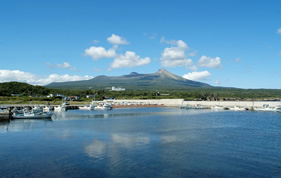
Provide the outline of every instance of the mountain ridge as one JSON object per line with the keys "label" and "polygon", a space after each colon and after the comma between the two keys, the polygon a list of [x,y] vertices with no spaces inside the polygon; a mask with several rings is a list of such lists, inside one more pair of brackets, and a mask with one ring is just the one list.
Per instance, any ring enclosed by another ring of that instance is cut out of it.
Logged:
{"label": "mountain ridge", "polygon": [[122,87],[131,90],[137,89],[142,90],[153,90],[178,89],[182,89],[190,87],[213,87],[205,83],[190,80],[183,78],[168,71],[164,69],[160,69],[156,72],[151,74],[140,74],[136,72],[132,72],[128,75],[116,76],[111,76],[101,75],[89,80],[78,81],[64,82],[53,82],[45,86],[49,88],[68,89],[90,89],[88,88],[97,89],[108,89],[114,86]]}

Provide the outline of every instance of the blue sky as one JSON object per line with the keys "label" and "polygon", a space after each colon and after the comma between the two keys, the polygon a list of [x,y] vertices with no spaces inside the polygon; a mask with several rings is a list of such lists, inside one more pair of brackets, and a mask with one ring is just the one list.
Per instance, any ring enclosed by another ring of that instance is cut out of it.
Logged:
{"label": "blue sky", "polygon": [[214,86],[249,88],[272,88],[281,89],[281,1],[227,0],[219,0],[211,1],[203,0],[185,1],[181,0],[137,1],[118,1],[114,0],[98,1],[54,1],[11,0],[0,2],[0,57],[1,61],[0,74],[0,82],[15,81],[43,85],[56,81],[85,80],[100,75],[117,76],[127,74],[131,72],[146,73],[155,73],[158,69],[163,68],[177,75],[193,80],[204,82]]}

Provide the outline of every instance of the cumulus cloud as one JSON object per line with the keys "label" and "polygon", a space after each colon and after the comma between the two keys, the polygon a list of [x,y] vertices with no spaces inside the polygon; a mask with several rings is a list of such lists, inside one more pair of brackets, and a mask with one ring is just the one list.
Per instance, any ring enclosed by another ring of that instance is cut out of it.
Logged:
{"label": "cumulus cloud", "polygon": [[117,35],[113,34],[111,36],[107,38],[107,41],[114,45],[123,45],[121,44],[125,45],[123,44],[129,44],[129,42],[125,39]]}
{"label": "cumulus cloud", "polygon": [[241,62],[241,59],[240,58],[236,58],[235,60],[237,63]]}
{"label": "cumulus cloud", "polygon": [[45,85],[54,82],[76,81],[79,80],[87,80],[93,78],[92,76],[81,76],[73,75],[73,76],[66,74],[62,75],[54,74],[49,75],[47,78],[42,78],[39,76],[31,73],[18,70],[0,70],[0,82],[8,82],[12,81],[23,82],[28,83],[34,85]]}
{"label": "cumulus cloud", "polygon": [[280,27],[277,31],[278,34],[281,34],[281,29]]}
{"label": "cumulus cloud", "polygon": [[101,58],[112,58],[116,56],[116,54],[115,49],[111,49],[107,50],[103,47],[99,47],[93,46],[85,50],[85,55],[88,56],[92,57],[93,60],[97,60]]}
{"label": "cumulus cloud", "polygon": [[126,68],[138,66],[149,64],[151,61],[149,57],[141,58],[139,58],[141,57],[135,54],[137,53],[130,51],[126,51],[126,53],[121,55],[117,55],[119,56],[115,57],[113,63],[111,63],[110,68],[110,69],[117,68],[121,68],[126,67]]}
{"label": "cumulus cloud", "polygon": [[197,66],[193,65],[191,66],[189,66],[186,68],[194,71],[197,71],[198,70]]}
{"label": "cumulus cloud", "polygon": [[160,43],[164,43],[174,45],[178,44],[177,43],[177,41],[175,40],[166,40],[165,37],[161,37],[160,42]]}
{"label": "cumulus cloud", "polygon": [[188,56],[184,53],[188,50],[188,47],[185,42],[181,40],[175,41],[173,40],[169,41],[164,39],[164,37],[162,37],[161,42],[168,43],[168,44],[177,45],[173,47],[169,47],[165,48],[161,55],[161,65],[165,67],[172,67],[183,66],[187,66],[192,65],[192,60],[185,57]]}
{"label": "cumulus cloud", "polygon": [[216,68],[220,67],[221,63],[221,61],[220,57],[210,58],[212,57],[203,56],[199,59],[198,64],[198,66],[212,68]]}
{"label": "cumulus cloud", "polygon": [[44,85],[54,82],[60,82],[71,81],[88,80],[93,78],[92,76],[84,75],[86,76],[70,75],[66,74],[62,75],[54,74],[50,74],[47,78],[39,79],[37,79],[35,84],[37,83],[37,85]]}
{"label": "cumulus cloud", "polygon": [[54,68],[69,69],[74,71],[78,71],[77,68],[74,67],[69,64],[70,63],[65,62],[62,64],[57,64],[55,65],[48,63],[47,64],[49,67]]}
{"label": "cumulus cloud", "polygon": [[194,52],[191,52],[187,55],[189,56],[193,56],[193,57],[197,55],[197,51],[192,51]]}
{"label": "cumulus cloud", "polygon": [[37,79],[36,75],[32,74],[31,73],[18,70],[0,70],[0,82],[7,82],[14,81],[30,83],[30,84],[36,82],[37,80]]}
{"label": "cumulus cloud", "polygon": [[186,79],[193,80],[203,80],[207,77],[211,75],[212,74],[207,71],[202,71],[200,72],[193,72],[183,75],[182,77]]}
{"label": "cumulus cloud", "polygon": [[164,60],[161,62],[162,66],[167,67],[172,67],[183,66],[187,66],[192,65],[192,60],[190,59],[177,59],[175,60]]}

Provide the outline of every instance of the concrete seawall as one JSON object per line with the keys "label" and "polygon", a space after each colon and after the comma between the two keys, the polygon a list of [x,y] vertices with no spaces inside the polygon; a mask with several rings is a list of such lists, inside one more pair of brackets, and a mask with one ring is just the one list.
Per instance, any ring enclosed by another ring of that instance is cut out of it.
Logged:
{"label": "concrete seawall", "polygon": [[228,107],[232,107],[236,106],[250,108],[248,109],[255,107],[263,107],[264,104],[268,104],[271,107],[276,107],[277,105],[281,105],[281,101],[185,101],[182,99],[156,99],[152,100],[114,100],[114,102],[123,103],[132,103],[151,104],[163,105],[166,106],[177,107],[189,105],[194,106],[199,104],[204,106],[209,107],[216,106],[216,105]]}

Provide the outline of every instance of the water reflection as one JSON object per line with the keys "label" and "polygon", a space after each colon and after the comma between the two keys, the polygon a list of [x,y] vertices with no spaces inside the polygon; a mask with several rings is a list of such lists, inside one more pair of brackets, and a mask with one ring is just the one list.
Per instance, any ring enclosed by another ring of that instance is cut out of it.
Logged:
{"label": "water reflection", "polygon": [[10,121],[11,120],[3,120],[5,121],[0,121],[0,133],[8,132],[8,128]]}
{"label": "water reflection", "polygon": [[112,136],[111,137],[113,142],[117,144],[121,144],[126,147],[130,147],[135,145],[137,144],[139,145],[148,144],[150,143],[150,139],[149,137],[139,136],[120,135],[118,134],[112,134]]}
{"label": "water reflection", "polygon": [[88,145],[86,145],[84,149],[88,156],[94,158],[99,158],[103,156],[105,152],[106,144],[101,141],[97,139],[95,139]]}
{"label": "water reflection", "polygon": [[39,127],[47,127],[50,122],[52,122],[52,119],[16,119],[12,120],[3,122],[0,122],[0,133],[9,132],[14,132],[27,131],[31,131],[36,128]]}
{"label": "water reflection", "polygon": [[162,143],[169,143],[181,141],[180,140],[177,136],[167,135],[169,136],[161,136],[160,138]]}

